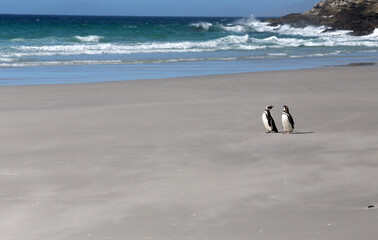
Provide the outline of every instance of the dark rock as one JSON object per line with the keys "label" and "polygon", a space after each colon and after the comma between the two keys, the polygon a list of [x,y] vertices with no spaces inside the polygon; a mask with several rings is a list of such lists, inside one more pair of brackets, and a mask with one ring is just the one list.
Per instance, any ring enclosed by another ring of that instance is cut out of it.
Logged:
{"label": "dark rock", "polygon": [[368,208],[370,209],[371,208],[375,208],[375,206],[373,205],[369,205]]}
{"label": "dark rock", "polygon": [[325,0],[327,1],[322,1],[314,5],[312,9],[303,13],[296,13],[287,15],[280,18],[268,19],[271,25],[275,26],[284,24],[288,24],[294,27],[303,27],[311,25],[316,26],[326,26],[328,31],[331,30],[351,30],[353,35],[366,35],[372,33],[376,27],[378,29],[378,0]]}

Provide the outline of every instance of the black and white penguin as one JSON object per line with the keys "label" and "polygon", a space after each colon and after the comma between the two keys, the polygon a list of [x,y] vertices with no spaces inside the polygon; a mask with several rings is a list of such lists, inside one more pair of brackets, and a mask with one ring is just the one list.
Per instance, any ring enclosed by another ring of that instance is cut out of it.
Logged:
{"label": "black and white penguin", "polygon": [[274,106],[270,105],[266,107],[264,113],[262,115],[262,120],[265,127],[268,132],[266,133],[271,133],[269,132],[273,131],[277,133],[278,131],[273,118],[272,117],[270,113],[270,111],[273,107]]}
{"label": "black and white penguin", "polygon": [[289,112],[289,108],[285,105],[283,106],[282,119],[282,127],[285,135],[286,132],[292,133],[294,128],[294,121],[290,113]]}

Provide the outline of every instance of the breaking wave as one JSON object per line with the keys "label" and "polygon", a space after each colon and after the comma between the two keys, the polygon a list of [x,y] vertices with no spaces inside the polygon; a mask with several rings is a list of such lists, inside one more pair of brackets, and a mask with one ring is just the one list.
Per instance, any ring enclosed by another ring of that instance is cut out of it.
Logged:
{"label": "breaking wave", "polygon": [[195,23],[188,25],[191,27],[196,28],[194,29],[199,30],[208,31],[211,26],[213,26],[213,24],[208,22],[198,22],[200,23]]}
{"label": "breaking wave", "polygon": [[[71,28],[60,31],[60,29],[51,28],[49,33],[29,35],[30,33],[15,35],[10,30],[9,37],[0,38],[0,67],[17,66],[72,65],[115,64],[152,63],[192,61],[222,61],[265,59],[289,59],[307,57],[322,57],[361,53],[365,56],[377,55],[378,50],[378,28],[372,34],[365,36],[351,36],[349,31],[328,31],[324,26],[318,27],[294,28],[288,25],[272,26],[265,22],[259,21],[252,16],[248,18],[226,20],[197,19],[198,21],[171,24],[167,22],[153,24],[147,23],[141,24],[137,21],[125,24],[106,25],[99,31],[83,27],[84,31]],[[184,54],[185,58],[177,58]]]}
{"label": "breaking wave", "polygon": [[74,40],[76,40],[80,42],[87,42],[91,43],[89,42],[95,43],[100,42],[101,38],[102,40],[103,38],[102,36],[90,35],[88,36],[73,36]]}
{"label": "breaking wave", "polygon": [[184,42],[162,43],[156,42],[132,45],[127,45],[108,43],[101,43],[88,45],[84,44],[41,46],[23,46],[17,47],[13,53],[9,53],[8,57],[44,56],[65,55],[84,55],[107,54],[125,54],[148,53],[197,52],[215,51],[224,50],[251,50],[260,48],[264,48],[264,46],[254,46],[248,43],[250,39],[248,35],[240,36],[231,35],[229,36],[213,40],[202,42],[192,42],[188,41]]}
{"label": "breaking wave", "polygon": [[[316,27],[318,26],[308,26],[304,28],[296,28],[289,25],[270,26],[268,22],[262,22],[251,16],[251,17],[239,19],[233,23],[229,23],[225,25],[219,24],[219,28],[225,31],[237,33],[250,33],[254,32],[267,33],[272,33],[282,35],[292,35],[308,37],[331,36],[345,36],[352,32],[347,30],[331,31],[327,31],[328,28],[324,26]],[[188,25],[204,30],[209,30],[214,24],[207,22],[201,22],[199,23],[195,23]],[[378,28],[372,34],[368,35],[369,38],[374,37],[378,37]]]}
{"label": "breaking wave", "polygon": [[[115,54],[161,53],[208,52],[217,51],[238,50],[251,51],[259,49],[272,49],[287,48],[310,47],[378,47],[377,35],[376,32],[368,36],[358,37],[346,35],[331,35],[327,33],[318,34],[317,37],[303,38],[299,38],[293,35],[288,35],[282,36],[278,35],[262,38],[246,34],[242,35],[231,35],[208,41],[193,41],[171,42],[150,42],[133,44],[111,43],[100,43],[101,36],[90,36],[81,38],[83,42],[82,44],[65,44],[37,46],[24,46],[26,45],[12,47],[12,51],[8,51],[2,54],[2,58],[16,57],[39,56],[74,55],[92,55]],[[312,27],[308,32],[314,31]]]}

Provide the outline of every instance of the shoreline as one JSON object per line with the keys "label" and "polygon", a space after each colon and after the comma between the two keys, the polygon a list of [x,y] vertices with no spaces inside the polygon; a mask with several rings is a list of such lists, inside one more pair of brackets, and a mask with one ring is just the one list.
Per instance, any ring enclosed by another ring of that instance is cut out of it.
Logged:
{"label": "shoreline", "polygon": [[[0,88],[0,178],[4,187],[0,196],[1,205],[0,230],[3,237],[10,240],[93,239],[216,239],[220,240],[239,239],[288,239],[292,240],[313,239],[375,240],[378,233],[376,226],[378,200],[377,149],[378,136],[376,107],[378,102],[378,65],[368,66],[261,72],[151,80],[51,85],[5,86]],[[268,103],[275,106],[271,112],[280,132],[282,105],[288,105],[296,123],[295,134],[266,134],[260,117]]]}
{"label": "shoreline", "polygon": [[[171,79],[194,78],[208,77],[219,76],[228,76],[242,74],[266,73],[274,72],[289,71],[300,71],[304,70],[325,69],[331,68],[352,67],[373,67],[377,65],[377,62],[364,62],[360,63],[352,63],[341,65],[326,65],[319,67],[309,67],[305,68],[293,69],[275,70],[251,71],[232,73],[222,73],[218,74],[198,75],[184,76],[174,77],[166,77],[156,78],[136,79],[118,80],[110,81],[108,80],[75,82],[60,83],[62,82],[54,83],[55,82],[49,83],[32,83],[32,82],[24,84],[20,84],[0,85],[0,87],[33,86],[51,85],[55,85],[88,84],[102,83],[121,82],[135,81],[158,80]],[[14,81],[14,79],[8,78],[0,78],[0,81]]]}

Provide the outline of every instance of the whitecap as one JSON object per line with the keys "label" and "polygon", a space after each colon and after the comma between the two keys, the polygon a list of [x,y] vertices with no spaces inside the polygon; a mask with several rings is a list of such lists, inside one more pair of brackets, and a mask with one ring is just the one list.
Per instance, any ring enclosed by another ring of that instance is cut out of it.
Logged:
{"label": "whitecap", "polygon": [[364,37],[369,38],[375,38],[376,41],[378,38],[378,28],[376,28],[372,33]]}
{"label": "whitecap", "polygon": [[271,56],[286,56],[289,54],[285,53],[269,53],[266,55]]}
{"label": "whitecap", "polygon": [[[275,26],[271,26],[268,22],[262,22],[258,20],[252,15],[249,17],[240,19],[231,24],[221,25],[221,28],[227,31],[240,33],[261,32],[269,32],[274,34],[278,34],[279,36],[286,35],[305,37],[312,37],[316,38],[321,37],[348,37],[352,31],[346,30],[329,31],[328,32],[329,28],[325,26],[309,26],[302,28],[297,28],[287,24]],[[356,38],[370,39],[378,37],[378,31],[377,29],[371,34],[366,36],[358,37]]]}
{"label": "whitecap", "polygon": [[300,30],[309,36],[316,35],[304,38],[293,36],[295,32],[299,34],[297,30],[287,26],[283,26],[279,31],[287,33],[291,31],[292,34],[270,36],[262,39],[258,38],[251,38],[248,34],[240,35],[231,35],[212,40],[204,41],[160,42],[150,42],[134,44],[128,43],[102,43],[99,41],[102,37],[94,35],[83,37],[76,36],[78,39],[82,39],[83,43],[60,44],[37,46],[16,46],[12,47],[12,51],[2,56],[9,58],[16,57],[39,56],[72,55],[92,55],[115,54],[163,53],[208,52],[214,51],[241,50],[249,51],[259,49],[295,48],[304,46],[307,47],[352,47],[356,46],[369,47],[378,47],[377,37],[378,33],[377,29],[373,34],[367,36],[359,37],[347,35],[341,32],[335,33],[317,33],[318,28],[312,27],[305,28]]}
{"label": "whitecap", "polygon": [[75,36],[73,37],[81,42],[96,42],[96,43],[100,41],[100,40],[104,38],[101,36],[94,35],[90,35],[88,36]]}
{"label": "whitecap", "polygon": [[199,30],[204,30],[208,31],[211,26],[213,26],[213,24],[208,22],[200,22],[196,23],[193,23],[188,26],[193,27]]}
{"label": "whitecap", "polygon": [[0,62],[11,62],[14,60],[12,58],[2,57],[0,58]]}
{"label": "whitecap", "polygon": [[246,49],[254,49],[261,48],[261,46],[254,46],[249,44],[249,36],[247,35],[241,36],[232,35],[213,40],[198,42],[185,41],[183,42],[171,42],[165,43],[155,42],[143,43],[131,45],[108,43],[84,44],[58,45],[36,46],[25,46],[15,47],[15,52],[9,54],[9,57],[43,56],[66,55],[84,55],[107,54],[123,54],[144,53],[148,53],[193,52],[218,51],[219,50]]}

